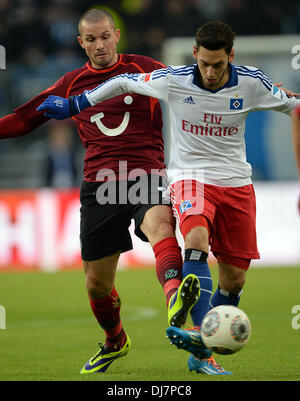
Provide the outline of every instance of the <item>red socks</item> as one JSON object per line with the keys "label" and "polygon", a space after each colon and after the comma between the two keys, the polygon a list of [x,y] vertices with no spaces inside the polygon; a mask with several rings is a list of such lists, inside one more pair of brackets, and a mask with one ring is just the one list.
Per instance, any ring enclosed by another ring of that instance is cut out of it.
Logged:
{"label": "red socks", "polygon": [[[180,285],[182,278],[182,257],[180,248],[175,237],[170,237],[162,240],[155,244],[153,248],[156,259],[156,271],[158,279],[162,286],[166,297],[167,306],[170,298]],[[120,307],[121,305],[120,298],[114,286],[113,289],[107,297],[97,300],[90,299],[90,304],[93,312],[99,324],[103,329],[106,335],[106,340],[105,344],[109,349],[111,351],[117,351],[123,346],[126,340],[126,334],[123,328],[120,316]]]}
{"label": "red socks", "polygon": [[114,286],[112,292],[106,297],[98,300],[94,300],[90,299],[90,304],[94,314],[98,322],[103,329],[106,335],[106,340],[105,345],[113,351],[120,349],[126,341],[126,334],[123,328],[120,316],[120,304],[121,306],[120,298]]}
{"label": "red socks", "polygon": [[177,289],[181,283],[182,277],[182,266],[183,262],[180,248],[175,237],[169,237],[160,241],[153,246],[153,250],[155,255],[156,261],[156,271],[157,277],[159,281],[163,288],[166,298],[167,306],[170,298]]}

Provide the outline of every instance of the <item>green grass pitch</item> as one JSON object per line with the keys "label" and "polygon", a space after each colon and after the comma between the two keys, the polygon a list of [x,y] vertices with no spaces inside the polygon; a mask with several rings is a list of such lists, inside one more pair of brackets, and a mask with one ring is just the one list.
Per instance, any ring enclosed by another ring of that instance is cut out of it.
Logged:
{"label": "green grass pitch", "polygon": [[[250,268],[240,306],[250,317],[252,328],[252,336],[246,347],[235,355],[217,356],[216,360],[225,368],[233,372],[233,376],[207,376],[189,372],[187,368],[188,353],[170,345],[166,337],[167,315],[163,293],[157,280],[154,269],[123,271],[117,273],[117,286],[122,302],[122,318],[124,326],[132,341],[132,348],[127,356],[114,362],[105,374],[78,375],[83,364],[98,350],[98,342],[105,339],[90,309],[84,282],[84,275],[82,271],[68,271],[48,274],[44,273],[0,273],[0,305],[4,305],[6,312],[6,329],[0,330],[0,381],[180,381],[235,380],[258,381],[293,381],[300,380],[300,330],[292,327],[292,319],[300,324],[300,320],[292,311],[293,305],[300,305],[300,267],[293,268]],[[216,285],[216,269],[212,267],[212,274]]]}

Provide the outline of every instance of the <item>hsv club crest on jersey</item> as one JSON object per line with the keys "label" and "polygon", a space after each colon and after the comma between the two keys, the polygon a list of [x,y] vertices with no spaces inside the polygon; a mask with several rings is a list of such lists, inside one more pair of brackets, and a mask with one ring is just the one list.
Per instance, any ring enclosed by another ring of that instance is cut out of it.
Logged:
{"label": "hsv club crest on jersey", "polygon": [[242,110],[243,106],[243,99],[239,98],[233,98],[231,99],[230,100],[230,110]]}

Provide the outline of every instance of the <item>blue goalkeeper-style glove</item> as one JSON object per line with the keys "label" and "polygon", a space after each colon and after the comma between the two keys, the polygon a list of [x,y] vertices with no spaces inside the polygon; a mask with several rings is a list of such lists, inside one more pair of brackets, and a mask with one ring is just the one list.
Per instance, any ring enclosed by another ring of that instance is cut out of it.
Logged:
{"label": "blue goalkeeper-style glove", "polygon": [[70,117],[80,113],[84,109],[91,106],[86,97],[84,92],[83,94],[76,96],[72,96],[68,98],[64,98],[57,96],[52,95],[48,96],[44,102],[35,110],[40,111],[45,111],[44,115],[49,118],[53,118],[58,120],[62,120]]}

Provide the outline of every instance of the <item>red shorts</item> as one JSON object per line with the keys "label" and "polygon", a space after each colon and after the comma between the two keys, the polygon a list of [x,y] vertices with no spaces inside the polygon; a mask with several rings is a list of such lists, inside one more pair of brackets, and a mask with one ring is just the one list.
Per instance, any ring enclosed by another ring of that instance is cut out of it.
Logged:
{"label": "red shorts", "polygon": [[[229,263],[228,257],[232,257],[237,260],[240,259],[249,260],[249,265],[251,259],[259,259],[256,236],[256,203],[253,185],[249,185],[241,187],[220,187],[212,185],[204,184],[194,180],[186,180],[182,181],[178,181],[170,186],[170,190],[173,212],[179,224],[180,229],[184,237],[193,228],[203,224],[199,224],[199,218],[192,218],[191,216],[203,216],[207,219],[210,236],[210,240],[211,250],[215,256],[220,256],[220,260]],[[248,268],[241,265],[237,267]]]}

